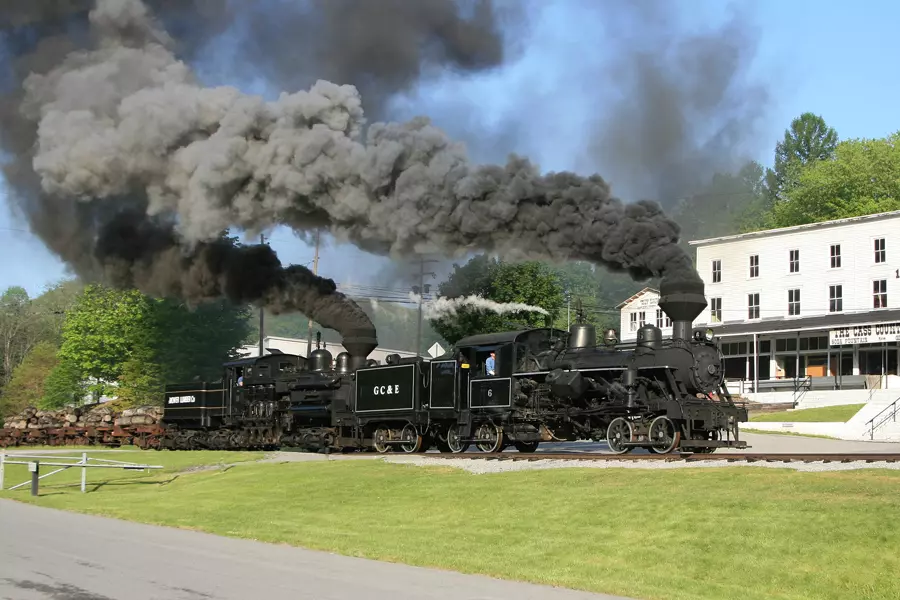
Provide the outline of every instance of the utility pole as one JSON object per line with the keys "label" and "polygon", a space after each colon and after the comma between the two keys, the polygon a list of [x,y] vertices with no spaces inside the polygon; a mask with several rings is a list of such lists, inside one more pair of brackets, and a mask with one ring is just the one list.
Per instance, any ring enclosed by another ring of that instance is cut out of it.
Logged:
{"label": "utility pole", "polygon": [[413,286],[413,290],[418,296],[418,311],[417,324],[416,347],[416,355],[421,357],[422,320],[422,306],[424,295],[430,291],[430,285],[424,284],[424,275],[431,275],[433,279],[436,278],[436,274],[432,272],[425,273],[424,268],[426,262],[439,262],[436,260],[426,260],[423,258],[420,263],[419,286]]}
{"label": "utility pole", "polygon": [[[259,357],[262,357],[264,354],[264,314],[265,306],[260,304],[259,311]],[[265,243],[264,235],[260,233],[260,243],[261,245]]]}
{"label": "utility pole", "polygon": [[[317,275],[317,271],[319,256],[320,233],[317,229],[315,239],[315,252],[313,266],[313,274]],[[312,350],[312,319],[308,317],[308,333],[307,338],[308,342],[307,347],[307,359],[310,355]]]}

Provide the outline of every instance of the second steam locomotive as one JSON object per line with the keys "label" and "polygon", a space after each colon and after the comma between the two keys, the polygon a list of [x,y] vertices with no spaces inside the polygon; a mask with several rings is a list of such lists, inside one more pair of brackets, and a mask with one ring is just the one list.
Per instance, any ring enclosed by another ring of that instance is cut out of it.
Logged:
{"label": "second steam locomotive", "polygon": [[[520,452],[534,452],[541,442],[605,440],[612,452],[622,454],[641,447],[660,454],[678,451],[705,453],[720,447],[745,448],[747,443],[739,439],[739,423],[749,419],[746,407],[736,404],[724,386],[724,359],[716,344],[701,330],[692,330],[692,322],[707,306],[702,283],[673,283],[662,281],[659,307],[674,321],[671,339],[664,339],[660,329],[650,324],[640,327],[634,347],[617,347],[612,339],[598,342],[594,326],[578,321],[568,330],[541,328],[470,336],[457,342],[449,353],[435,359],[388,357],[384,366],[366,358],[377,345],[373,330],[344,336],[345,351],[334,357],[319,347],[307,357],[278,353],[226,363],[222,382],[167,386],[164,411],[160,424],[121,432],[117,439],[147,448],[188,449],[255,449],[292,447],[313,451],[367,450],[414,453],[437,447],[441,452],[461,453],[474,445],[483,452],[498,452],[513,446]],[[496,372],[488,374],[483,365],[492,351],[496,356]]]}

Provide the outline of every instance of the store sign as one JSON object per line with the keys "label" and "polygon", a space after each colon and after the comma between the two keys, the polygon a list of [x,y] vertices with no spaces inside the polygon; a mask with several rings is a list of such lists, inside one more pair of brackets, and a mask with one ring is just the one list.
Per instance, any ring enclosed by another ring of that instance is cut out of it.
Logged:
{"label": "store sign", "polygon": [[632,304],[630,308],[633,310],[638,309],[658,308],[659,297],[655,295],[646,295],[639,299]]}
{"label": "store sign", "polygon": [[831,330],[829,333],[830,341],[830,345],[850,345],[887,342],[900,342],[900,322],[894,322],[882,324],[851,326]]}

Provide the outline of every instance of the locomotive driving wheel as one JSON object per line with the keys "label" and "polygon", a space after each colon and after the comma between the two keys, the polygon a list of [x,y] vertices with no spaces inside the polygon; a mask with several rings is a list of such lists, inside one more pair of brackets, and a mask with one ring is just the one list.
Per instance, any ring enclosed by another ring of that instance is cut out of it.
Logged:
{"label": "locomotive driving wheel", "polygon": [[400,444],[400,448],[407,453],[415,453],[419,451],[423,444],[423,436],[419,434],[415,426],[411,423],[407,423],[404,427],[401,433],[401,439],[403,443]]}
{"label": "locomotive driving wheel", "polygon": [[450,425],[447,431],[447,445],[451,453],[461,453],[466,451],[470,446],[469,442],[463,442],[459,441],[463,438],[463,427],[457,423],[453,425]]}
{"label": "locomotive driving wheel", "polygon": [[488,440],[483,442],[477,442],[476,445],[482,452],[489,453],[500,452],[503,448],[504,437],[502,428],[492,423],[483,423],[478,429],[476,433],[476,438],[480,440]]}
{"label": "locomotive driving wheel", "polygon": [[392,447],[387,442],[390,438],[390,434],[388,428],[380,427],[374,432],[373,439],[373,445],[376,451],[380,453],[387,453],[391,451]]}
{"label": "locomotive driving wheel", "polygon": [[611,451],[615,454],[623,454],[630,451],[632,447],[623,445],[627,442],[633,441],[633,429],[631,423],[622,417],[618,417],[611,422],[607,431],[607,443]]}
{"label": "locomotive driving wheel", "polygon": [[649,428],[649,438],[655,444],[661,444],[658,446],[651,446],[651,450],[656,453],[661,454],[669,453],[676,449],[679,445],[681,440],[681,433],[672,421],[664,415],[660,415],[653,420]]}

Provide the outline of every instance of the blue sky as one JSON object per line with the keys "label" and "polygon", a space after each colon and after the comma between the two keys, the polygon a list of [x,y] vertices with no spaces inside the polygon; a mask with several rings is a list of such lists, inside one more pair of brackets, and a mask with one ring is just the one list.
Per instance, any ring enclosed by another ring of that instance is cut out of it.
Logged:
{"label": "blue sky", "polygon": [[[592,51],[602,52],[602,32],[576,8],[593,0],[562,0],[547,3],[530,36],[516,40],[525,51],[521,59],[497,71],[467,79],[448,76],[395,102],[395,117],[406,118],[415,114],[427,114],[452,134],[471,143],[471,151],[477,160],[502,160],[511,150],[529,156],[546,170],[572,169],[583,173],[583,145],[587,122],[604,110],[595,93],[599,86],[614,86],[616,82],[591,79],[592,93],[585,92],[584,70],[590,66]],[[900,128],[896,107],[900,91],[892,49],[900,14],[900,3],[870,0],[858,4],[804,0],[761,0],[741,4],[759,26],[760,40],[752,72],[767,79],[773,98],[766,118],[753,140],[755,149],[749,157],[771,166],[774,146],[792,118],[807,110],[821,114],[842,138],[884,136]],[[0,234],[5,239],[0,267],[0,289],[19,284],[36,296],[48,285],[66,276],[65,268],[22,223],[8,211],[0,189]],[[381,270],[386,262],[354,249],[327,244],[322,248],[319,272],[340,282],[392,285]],[[270,241],[284,263],[312,265],[313,249],[293,238],[290,231],[275,230]],[[682,0],[678,5],[682,21],[701,24],[721,19],[724,4],[710,0]],[[600,172],[603,176],[615,182],[615,173]],[[246,82],[228,81],[248,89]]]}

